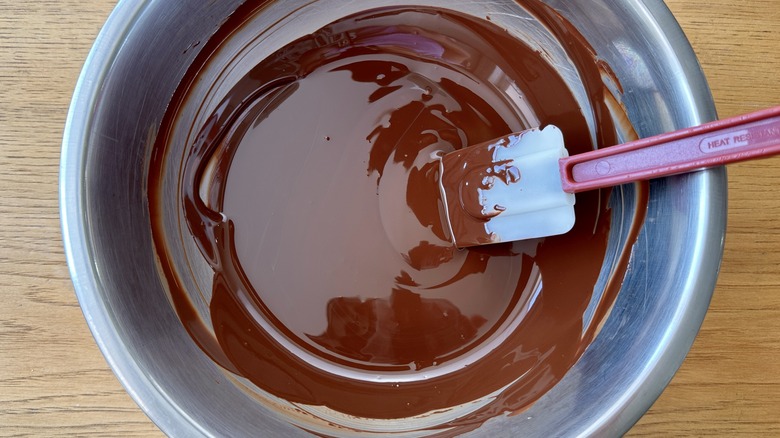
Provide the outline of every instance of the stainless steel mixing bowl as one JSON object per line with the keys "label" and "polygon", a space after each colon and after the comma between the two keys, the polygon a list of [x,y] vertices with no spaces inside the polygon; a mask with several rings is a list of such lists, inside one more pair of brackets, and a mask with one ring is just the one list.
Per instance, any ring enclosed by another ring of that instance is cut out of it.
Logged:
{"label": "stainless steel mixing bowl", "polygon": [[[171,308],[156,266],[145,188],[150,146],[174,89],[202,44],[242,0],[205,1],[121,0],[91,51],[76,89],[65,130],[61,166],[60,200],[64,242],[76,292],[95,339],[114,371],[134,400],[164,432],[174,436],[255,436],[304,434],[279,415],[237,387],[190,339]],[[652,182],[648,216],[633,252],[630,268],[614,308],[594,343],[559,384],[522,415],[494,418],[474,433],[492,436],[618,435],[630,428],[661,393],[689,350],[709,304],[721,260],[726,216],[726,174],[716,169]],[[703,75],[686,38],[661,0],[548,0],[570,21],[576,25],[615,73],[625,91],[622,99],[633,125],[642,137],[715,119],[714,106]],[[262,18],[271,27],[286,23],[288,31],[296,26],[326,23],[355,10],[394,3],[390,1],[286,1],[271,1]],[[438,4],[453,8],[478,8],[510,18],[519,7],[512,1],[456,2],[429,0],[419,4]],[[273,31],[272,46],[292,36]],[[631,203],[631,190],[626,190],[617,203]]]}

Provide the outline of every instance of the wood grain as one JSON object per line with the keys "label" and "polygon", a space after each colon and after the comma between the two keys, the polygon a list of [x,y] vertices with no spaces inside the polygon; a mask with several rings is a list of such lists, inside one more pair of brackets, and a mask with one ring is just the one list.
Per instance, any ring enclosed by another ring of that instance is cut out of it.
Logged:
{"label": "wood grain", "polygon": [[[729,166],[729,209],[726,247],[720,276],[710,309],[692,349],[678,373],[652,408],[631,431],[630,436],[780,436],[780,223],[780,190],[780,158]],[[707,76],[721,118],[780,104],[780,26],[780,2],[773,0],[730,1],[726,0],[666,0],[668,5],[686,32]]]}
{"label": "wood grain", "polygon": [[[95,346],[72,291],[60,239],[57,194],[58,163],[62,129],[76,78],[97,32],[116,1],[105,0],[45,0],[34,2],[0,0],[0,436],[158,436],[162,435],[125,393]],[[635,436],[780,436],[780,224],[780,190],[780,158],[731,166],[729,174],[729,226],[722,271],[712,305],[692,351],[666,391],[628,435]],[[722,118],[780,103],[780,3],[776,0],[668,0],[700,59]]]}
{"label": "wood grain", "polygon": [[61,243],[57,198],[58,164],[62,132],[71,94],[81,67],[96,35],[116,1],[31,1],[1,0],[0,5],[0,436],[28,436],[45,437],[68,436],[159,436],[160,432],[136,406],[113,375],[92,339],[72,289]]}

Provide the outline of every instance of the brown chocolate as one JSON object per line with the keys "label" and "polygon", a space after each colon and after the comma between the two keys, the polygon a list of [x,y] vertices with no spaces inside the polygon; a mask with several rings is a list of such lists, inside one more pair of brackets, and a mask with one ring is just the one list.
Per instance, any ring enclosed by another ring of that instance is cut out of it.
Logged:
{"label": "brown chocolate", "polygon": [[487,226],[490,220],[505,211],[506,207],[496,204],[487,206],[479,191],[491,189],[496,183],[509,185],[520,181],[522,176],[518,168],[514,166],[513,160],[497,160],[496,149],[507,146],[509,137],[514,134],[487,142],[481,145],[475,145],[441,156],[440,189],[447,200],[446,205],[447,210],[446,219],[453,235],[451,240],[459,247],[496,243],[496,237],[489,230]]}
{"label": "brown chocolate", "polygon": [[[178,315],[197,344],[216,362],[268,392],[293,403],[326,407],[351,416],[384,419],[411,417],[473,401],[499,391],[493,400],[462,417],[433,427],[448,435],[472,430],[493,416],[525,409],[559,381],[586,349],[619,288],[629,255],[626,248],[592,325],[582,325],[604,257],[610,222],[607,191],[578,194],[575,227],[569,234],[535,241],[456,250],[443,223],[435,151],[451,151],[526,129],[523,119],[560,126],[573,153],[594,149],[586,119],[562,79],[542,56],[491,23],[454,12],[424,8],[397,8],[371,11],[343,19],[294,42],[261,62],[236,84],[201,129],[183,165],[180,195],[189,232],[214,272],[209,323],[201,320],[177,277],[164,242],[159,192],[167,129],[178,117],[176,110],[212,50],[259,5],[249,1],[211,39],[174,98],[160,132],[150,172],[150,202],[157,251]],[[540,2],[522,2],[560,38],[575,62],[593,100],[600,147],[617,143],[615,128],[604,103],[604,91],[594,53],[567,23]],[[527,103],[522,110],[504,94],[498,84],[514,83]]]}

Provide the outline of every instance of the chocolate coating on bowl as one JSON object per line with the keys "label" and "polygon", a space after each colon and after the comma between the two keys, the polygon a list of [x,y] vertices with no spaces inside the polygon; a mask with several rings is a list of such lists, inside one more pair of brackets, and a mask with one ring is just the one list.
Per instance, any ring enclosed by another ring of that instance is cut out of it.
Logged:
{"label": "chocolate coating on bowl", "polygon": [[[298,405],[322,406],[350,416],[374,419],[409,418],[483,399],[489,400],[464,415],[429,428],[448,435],[472,430],[493,416],[518,412],[534,402],[561,379],[588,346],[612,304],[627,266],[629,247],[625,247],[591,324],[583,327],[583,317],[602,267],[610,224],[607,191],[578,194],[575,227],[569,234],[533,241],[462,250],[454,249],[442,221],[435,151],[451,151],[526,129],[528,120],[560,126],[573,153],[617,143],[616,130],[604,102],[606,93],[594,54],[574,29],[543,4],[522,2],[566,44],[594,105],[598,145],[593,145],[585,116],[562,79],[542,56],[491,23],[455,12],[422,8],[373,10],[337,21],[289,45],[259,63],[233,87],[203,125],[182,164],[179,206],[162,205],[159,194],[168,130],[208,54],[259,5],[247,1],[206,46],[175,95],[157,141],[150,169],[149,191],[155,243],[176,311],[195,342],[217,363],[269,393]],[[202,321],[169,258],[159,218],[167,207],[179,209],[196,244],[214,274],[208,321]],[[522,105],[506,96],[506,86],[522,97]],[[629,244],[639,231],[636,223]]]}

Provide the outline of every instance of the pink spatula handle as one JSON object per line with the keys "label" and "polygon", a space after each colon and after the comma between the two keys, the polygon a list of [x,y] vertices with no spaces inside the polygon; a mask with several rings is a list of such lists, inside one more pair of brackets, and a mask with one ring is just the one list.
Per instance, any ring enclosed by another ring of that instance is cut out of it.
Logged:
{"label": "pink spatula handle", "polygon": [[737,162],[780,154],[780,106],[753,113],[708,123],[698,126],[564,158],[559,161],[564,192],[573,193],[683,173]]}

